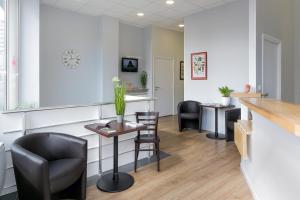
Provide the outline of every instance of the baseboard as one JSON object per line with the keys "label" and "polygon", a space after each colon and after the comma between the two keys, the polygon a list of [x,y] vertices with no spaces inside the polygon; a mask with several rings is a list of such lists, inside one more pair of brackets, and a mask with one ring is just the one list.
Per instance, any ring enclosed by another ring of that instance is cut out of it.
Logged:
{"label": "baseboard", "polygon": [[249,176],[247,175],[245,167],[243,163],[244,162],[241,162],[240,167],[242,173],[251,192],[254,199],[255,200],[261,200],[261,198],[259,198],[259,196],[255,190],[254,190],[252,182]]}

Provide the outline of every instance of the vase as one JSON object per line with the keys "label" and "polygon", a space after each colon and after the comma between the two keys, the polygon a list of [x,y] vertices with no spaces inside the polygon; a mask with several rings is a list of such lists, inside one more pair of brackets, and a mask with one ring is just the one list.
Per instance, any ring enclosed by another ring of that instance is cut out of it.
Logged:
{"label": "vase", "polygon": [[251,86],[248,84],[246,84],[244,88],[244,93],[249,93],[251,89]]}
{"label": "vase", "polygon": [[117,123],[123,123],[124,116],[122,115],[117,115]]}
{"label": "vase", "polygon": [[221,103],[223,107],[224,106],[229,106],[230,104],[230,99],[231,101],[230,97],[222,97],[221,101],[223,102]]}
{"label": "vase", "polygon": [[4,185],[5,174],[6,166],[6,162],[5,149],[4,144],[0,142],[0,194],[2,190]]}

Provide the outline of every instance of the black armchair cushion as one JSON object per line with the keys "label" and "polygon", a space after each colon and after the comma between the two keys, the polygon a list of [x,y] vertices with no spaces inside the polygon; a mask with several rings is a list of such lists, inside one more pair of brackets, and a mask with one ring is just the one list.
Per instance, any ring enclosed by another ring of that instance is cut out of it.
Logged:
{"label": "black armchair cushion", "polygon": [[183,119],[193,119],[191,120],[195,119],[199,119],[199,113],[181,113],[180,115],[182,120]]}
{"label": "black armchair cushion", "polygon": [[61,160],[50,161],[49,164],[50,190],[52,194],[57,192],[65,189],[72,185],[80,176],[82,173],[85,167],[81,159],[59,159]]}

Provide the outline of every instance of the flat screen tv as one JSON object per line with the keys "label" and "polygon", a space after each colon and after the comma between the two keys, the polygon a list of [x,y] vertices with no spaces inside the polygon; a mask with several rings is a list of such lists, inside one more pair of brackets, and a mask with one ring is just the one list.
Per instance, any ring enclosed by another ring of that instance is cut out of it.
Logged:
{"label": "flat screen tv", "polygon": [[121,66],[122,72],[138,72],[138,59],[134,58],[122,58],[122,61]]}

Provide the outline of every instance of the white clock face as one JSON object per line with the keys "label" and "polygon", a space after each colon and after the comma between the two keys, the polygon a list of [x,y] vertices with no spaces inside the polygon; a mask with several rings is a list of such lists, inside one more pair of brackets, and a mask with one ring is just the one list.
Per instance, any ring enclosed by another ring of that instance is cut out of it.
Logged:
{"label": "white clock face", "polygon": [[79,67],[80,61],[81,59],[79,54],[74,50],[68,50],[66,51],[65,51],[62,57],[63,59],[63,64],[67,67],[71,69],[75,69]]}

